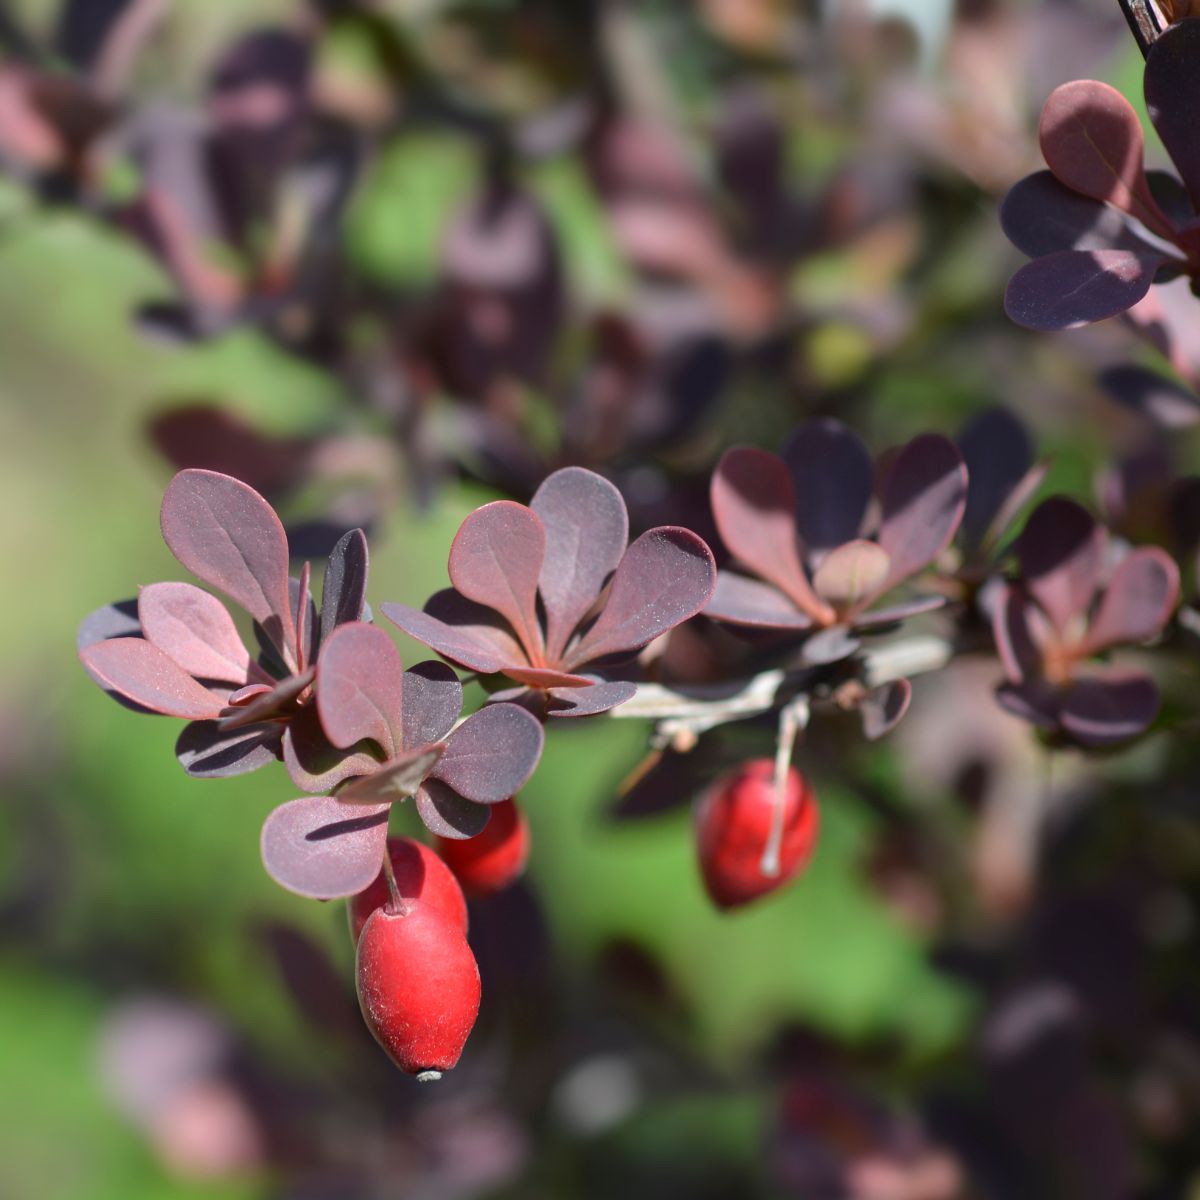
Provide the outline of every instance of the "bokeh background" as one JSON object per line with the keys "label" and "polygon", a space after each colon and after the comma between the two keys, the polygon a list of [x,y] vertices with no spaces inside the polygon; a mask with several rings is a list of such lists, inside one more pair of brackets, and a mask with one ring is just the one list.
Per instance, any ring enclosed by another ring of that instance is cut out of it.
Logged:
{"label": "bokeh background", "polygon": [[[1044,489],[1093,496],[1097,475],[1148,435],[1096,385],[1096,367],[1143,354],[1117,326],[1042,338],[1012,328],[1000,308],[1004,281],[1022,258],[1002,238],[995,210],[1005,187],[1039,165],[1035,119],[1051,87],[1075,76],[1113,81],[1140,107],[1140,58],[1115,4],[1096,0],[725,0],[565,3],[476,0],[75,2],[20,0],[0,7],[0,492],[9,554],[0,633],[0,1196],[13,1200],[227,1197],[852,1197],[859,1200],[1200,1195],[1200,1045],[1195,914],[1200,865],[1191,738],[1156,738],[1097,763],[1045,751],[989,701],[996,666],[983,656],[919,683],[912,712],[895,736],[869,747],[850,720],[819,721],[800,757],[820,796],[823,832],[814,864],[796,885],[747,911],[721,916],[703,897],[687,805],[705,771],[771,750],[769,725],[730,728],[703,742],[695,763],[620,801],[622,782],[644,757],[648,726],[603,718],[555,730],[524,800],[535,842],[527,880],[472,912],[472,940],[484,973],[484,1011],[461,1066],[434,1088],[402,1078],[375,1049],[357,1016],[344,911],[284,894],[260,868],[257,831],[266,812],[294,794],[282,771],[217,782],[188,779],[173,758],[176,723],[126,713],[92,687],[75,659],[74,630],[85,613],[146,583],[184,577],[158,538],[157,505],[176,462],[230,445],[167,415],[215,406],[298,467],[272,497],[309,544],[361,519],[371,526],[371,598],[418,604],[444,583],[448,542],[466,511],[501,494],[525,499],[543,471],[568,460],[600,466],[624,488],[638,525],[678,518],[708,534],[703,480],[723,448],[738,440],[774,447],[801,418],[837,414],[878,450],[929,428],[951,433],[993,403],[1020,414],[1052,468]],[[179,266],[141,202],[157,186],[194,217],[204,188],[242,196],[241,226],[214,250],[215,292]],[[534,206],[557,256],[556,297],[525,234],[493,263],[454,223],[493,188]],[[718,670],[728,648],[703,630],[675,650],[680,672]],[[289,136],[194,153],[195,129],[277,129]],[[261,30],[303,49],[300,76],[279,65]],[[505,320],[532,334],[532,349],[505,341]],[[1194,446],[1175,438],[1176,467],[1195,466]]]}

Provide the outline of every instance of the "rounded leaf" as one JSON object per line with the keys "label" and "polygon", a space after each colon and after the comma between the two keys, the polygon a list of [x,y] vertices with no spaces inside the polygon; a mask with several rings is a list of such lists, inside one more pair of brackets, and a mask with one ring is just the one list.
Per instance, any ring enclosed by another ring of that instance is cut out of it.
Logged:
{"label": "rounded leaf", "polygon": [[1115,570],[1103,595],[1086,637],[1087,653],[1094,654],[1118,645],[1146,642],[1159,634],[1173,611],[1179,597],[1179,568],[1167,553],[1158,547],[1143,547],[1131,551]]}
{"label": "rounded leaf", "polygon": [[1024,266],[1010,280],[1005,293],[1004,305],[1007,315],[1018,325],[1038,331],[1056,331],[1075,328],[1115,316],[1131,308],[1147,295],[1158,268],[1165,259],[1162,255],[1143,255],[1124,250],[1078,251],[1069,250],[1047,255]]}
{"label": "rounded leaf", "polygon": [[446,751],[430,773],[468,800],[486,804],[499,802],[520,790],[532,774],[540,758],[544,739],[542,725],[528,712],[516,704],[500,703],[486,706],[466,719],[446,740]]}
{"label": "rounded leaf", "polygon": [[1196,68],[1200,55],[1200,21],[1184,20],[1170,25],[1152,44],[1147,55],[1144,78],[1144,94],[1150,117],[1181,177],[1195,207],[1200,209],[1200,145],[1196,137],[1196,115],[1200,110],[1200,80]]}
{"label": "rounded leaf", "polygon": [[191,584],[167,582],[149,585],[141,589],[138,599],[139,620],[146,640],[155,645],[193,677],[236,684],[246,684],[250,669],[250,656],[227,609],[215,597]]}
{"label": "rounded leaf", "polygon": [[403,749],[403,690],[404,668],[399,652],[389,636],[377,627],[360,622],[338,625],[322,648],[317,667],[316,686],[317,706],[322,726],[331,744],[347,750],[365,737],[375,741],[389,758]]}
{"label": "rounded leaf", "polygon": [[870,456],[860,439],[840,422],[832,419],[810,421],[795,433],[784,450],[783,457],[791,473],[796,496],[796,521],[803,548],[809,556],[818,558],[825,552],[859,536],[873,487],[873,468]]}
{"label": "rounded leaf", "polygon": [[1066,497],[1058,496],[1043,501],[1031,515],[1017,543],[1017,552],[1026,586],[1061,635],[1073,619],[1084,614],[1092,603],[1104,566],[1105,533],[1092,515],[1078,503]]}
{"label": "rounded leaf", "polygon": [[81,651],[80,658],[88,672],[106,688],[156,713],[195,720],[215,719],[224,707],[223,701],[196,681],[162,651],[147,641],[133,637],[124,637],[95,643]]}

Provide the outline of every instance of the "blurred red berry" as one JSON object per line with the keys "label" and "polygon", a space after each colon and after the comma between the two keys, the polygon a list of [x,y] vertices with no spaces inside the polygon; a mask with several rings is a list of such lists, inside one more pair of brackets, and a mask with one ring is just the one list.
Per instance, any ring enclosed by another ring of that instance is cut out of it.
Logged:
{"label": "blurred red berry", "polygon": [[492,806],[490,819],[481,833],[467,840],[437,839],[437,849],[467,895],[473,897],[488,896],[506,888],[523,873],[528,858],[530,839],[528,823],[511,798]]}
{"label": "blurred red berry", "polygon": [[770,837],[776,802],[773,761],[767,758],[750,761],[717,782],[701,800],[696,811],[697,850],[704,883],[710,897],[721,909],[743,905],[782,886],[800,872],[810,858],[818,830],[819,818],[814,792],[794,766],[787,771],[779,873],[771,876],[763,873],[763,857]]}
{"label": "blurred red berry", "polygon": [[[398,892],[406,900],[422,900],[438,910],[467,935],[468,917],[464,895],[453,873],[432,849],[413,839],[405,837],[391,837],[387,843]],[[371,912],[388,904],[390,892],[382,869],[369,887],[348,900],[347,910],[352,938],[356,943]]]}
{"label": "blurred red berry", "polygon": [[377,908],[366,921],[357,946],[356,983],[361,1010],[367,1026],[391,1059],[404,1071],[418,1076],[445,1071],[455,1066],[476,1019],[480,1002],[480,978],[475,958],[460,928],[429,903],[407,900],[404,913]]}

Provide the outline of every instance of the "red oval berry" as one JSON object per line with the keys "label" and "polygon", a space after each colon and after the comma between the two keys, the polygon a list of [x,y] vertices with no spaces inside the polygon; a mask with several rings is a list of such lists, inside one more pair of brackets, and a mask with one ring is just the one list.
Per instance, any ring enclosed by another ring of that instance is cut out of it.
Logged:
{"label": "red oval berry", "polygon": [[468,896],[481,897],[493,894],[509,886],[523,873],[528,858],[530,839],[528,823],[511,798],[492,806],[490,819],[480,834],[465,840],[437,838],[438,850]]}
{"label": "red oval berry", "polygon": [[819,816],[814,792],[796,769],[790,768],[786,779],[783,833],[780,849],[780,872],[772,877],[763,873],[762,860],[771,832],[775,809],[774,764],[770,758],[747,762],[738,770],[722,778],[702,798],[696,810],[696,835],[701,871],[708,895],[721,909],[743,905],[779,887],[797,875],[810,858],[818,830]]}
{"label": "red oval berry", "polygon": [[[387,844],[399,894],[406,900],[415,899],[428,903],[440,911],[466,935],[468,926],[468,916],[465,898],[457,880],[445,863],[432,849],[413,839],[405,837],[391,837]],[[347,909],[352,939],[357,941],[363,927],[372,912],[388,903],[390,895],[383,869],[368,888],[349,899]]]}
{"label": "red oval berry", "polygon": [[476,961],[461,930],[430,904],[409,900],[403,913],[377,908],[366,921],[357,945],[356,984],[361,1011],[367,1026],[391,1059],[403,1070],[413,1075],[436,1075],[455,1066],[476,1019],[480,1002],[480,978]]}

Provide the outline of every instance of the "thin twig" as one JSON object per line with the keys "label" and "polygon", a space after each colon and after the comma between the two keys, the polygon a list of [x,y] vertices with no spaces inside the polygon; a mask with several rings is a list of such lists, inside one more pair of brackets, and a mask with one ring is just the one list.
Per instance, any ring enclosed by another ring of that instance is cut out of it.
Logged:
{"label": "thin twig", "polygon": [[1158,10],[1151,0],[1117,0],[1140,51],[1145,59],[1148,54],[1150,47],[1163,31]]}

